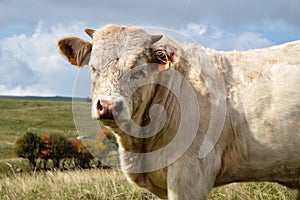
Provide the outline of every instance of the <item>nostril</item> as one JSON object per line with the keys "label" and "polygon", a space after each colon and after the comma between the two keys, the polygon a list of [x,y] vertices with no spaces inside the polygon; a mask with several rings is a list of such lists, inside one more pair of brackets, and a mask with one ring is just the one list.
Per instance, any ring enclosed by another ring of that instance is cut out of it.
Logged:
{"label": "nostril", "polygon": [[97,110],[102,111],[103,109],[103,107],[100,101],[101,100],[98,100],[97,105]]}

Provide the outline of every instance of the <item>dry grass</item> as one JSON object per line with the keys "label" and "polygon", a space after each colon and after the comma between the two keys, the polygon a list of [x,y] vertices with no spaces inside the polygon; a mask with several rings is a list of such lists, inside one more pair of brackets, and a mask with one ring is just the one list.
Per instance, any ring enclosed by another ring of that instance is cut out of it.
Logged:
{"label": "dry grass", "polygon": [[50,171],[30,174],[18,174],[14,177],[3,178],[0,182],[1,186],[0,195],[0,199],[19,200],[17,199],[24,200],[30,199],[34,200],[39,199],[71,200],[88,199],[86,200],[99,199],[103,200],[118,199],[130,200],[143,199],[156,199],[152,195],[139,188],[133,186],[126,181],[124,176],[119,171],[109,170],[78,170],[76,171],[66,171],[62,172],[58,171],[54,172]]}
{"label": "dry grass", "polygon": [[[98,170],[89,170],[67,171],[62,172],[58,171],[54,172],[43,172],[28,174],[29,173],[17,174],[12,177],[7,177],[0,180],[0,199],[7,200],[33,200],[37,199],[74,200],[138,200],[157,200],[157,198],[146,191],[128,183],[121,172],[114,170]],[[286,200],[293,199],[294,192],[276,184],[260,183],[245,183],[241,184],[232,184],[227,186],[216,188],[212,191],[209,200]]]}
{"label": "dry grass", "polygon": [[295,196],[295,191],[289,189],[285,187],[275,183],[256,183],[252,182],[254,183],[235,183],[231,184],[221,187],[213,189],[212,194],[211,192],[210,199],[213,200],[293,200]]}

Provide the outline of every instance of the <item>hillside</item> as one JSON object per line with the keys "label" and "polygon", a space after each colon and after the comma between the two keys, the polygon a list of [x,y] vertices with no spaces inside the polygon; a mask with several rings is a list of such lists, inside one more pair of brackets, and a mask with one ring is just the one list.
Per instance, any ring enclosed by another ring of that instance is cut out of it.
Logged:
{"label": "hillside", "polygon": [[77,101],[90,101],[90,99],[88,96],[87,98],[77,97],[72,98],[72,97],[54,96],[45,97],[37,96],[8,96],[0,95],[0,99],[4,99],[19,100],[36,100],[53,101],[66,101],[70,102],[74,100]]}
{"label": "hillside", "polygon": [[42,97],[40,100],[19,100],[22,98],[7,98],[1,97],[0,102],[0,159],[9,158],[15,157],[13,150],[14,145],[15,141],[19,136],[27,131],[31,131],[41,133],[48,133],[46,134],[56,133],[74,135],[76,135],[76,131],[75,126],[73,120],[72,109],[72,105],[71,101],[62,101],[54,100],[50,101]]}

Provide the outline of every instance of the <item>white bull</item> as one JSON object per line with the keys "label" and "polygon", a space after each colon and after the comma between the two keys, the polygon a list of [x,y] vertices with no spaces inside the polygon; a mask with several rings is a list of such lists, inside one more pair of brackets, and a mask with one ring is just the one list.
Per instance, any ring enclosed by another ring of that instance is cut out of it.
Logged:
{"label": "white bull", "polygon": [[[278,182],[291,188],[300,189],[300,40],[274,47],[240,52],[220,52],[203,48],[195,45],[182,45],[162,35],[151,35],[137,27],[131,26],[123,27],[109,25],[95,31],[86,28],[87,33],[92,39],[92,43],[75,37],[66,37],[58,41],[57,46],[60,53],[74,65],[79,66],[87,65],[91,68],[92,84],[92,112],[94,118],[99,119],[113,130],[117,137],[120,149],[120,156],[122,167],[129,180],[147,189],[161,198],[176,199],[207,199],[212,187],[234,182],[251,181],[263,181]],[[108,123],[109,119],[116,123]]]}

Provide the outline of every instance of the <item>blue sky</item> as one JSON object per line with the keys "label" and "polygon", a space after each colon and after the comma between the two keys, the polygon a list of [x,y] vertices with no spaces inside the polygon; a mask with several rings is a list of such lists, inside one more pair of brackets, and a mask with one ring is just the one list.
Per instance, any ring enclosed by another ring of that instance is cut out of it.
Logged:
{"label": "blue sky", "polygon": [[[13,95],[72,96],[74,85],[76,85],[76,76],[87,74],[87,69],[82,72],[68,64],[57,52],[55,44],[59,38],[70,35],[78,36],[88,40],[89,39],[82,30],[87,27],[96,29],[110,23],[121,25],[131,24],[146,27],[159,27],[173,29],[187,35],[203,46],[220,50],[244,50],[265,47],[300,39],[300,0],[222,0],[197,0],[172,0],[161,1],[157,0],[147,1],[133,0],[121,1],[111,0],[107,1],[89,0],[1,0],[0,5],[0,91],[0,95]],[[76,95],[89,96],[89,88],[83,88],[82,91],[75,91]]]}

